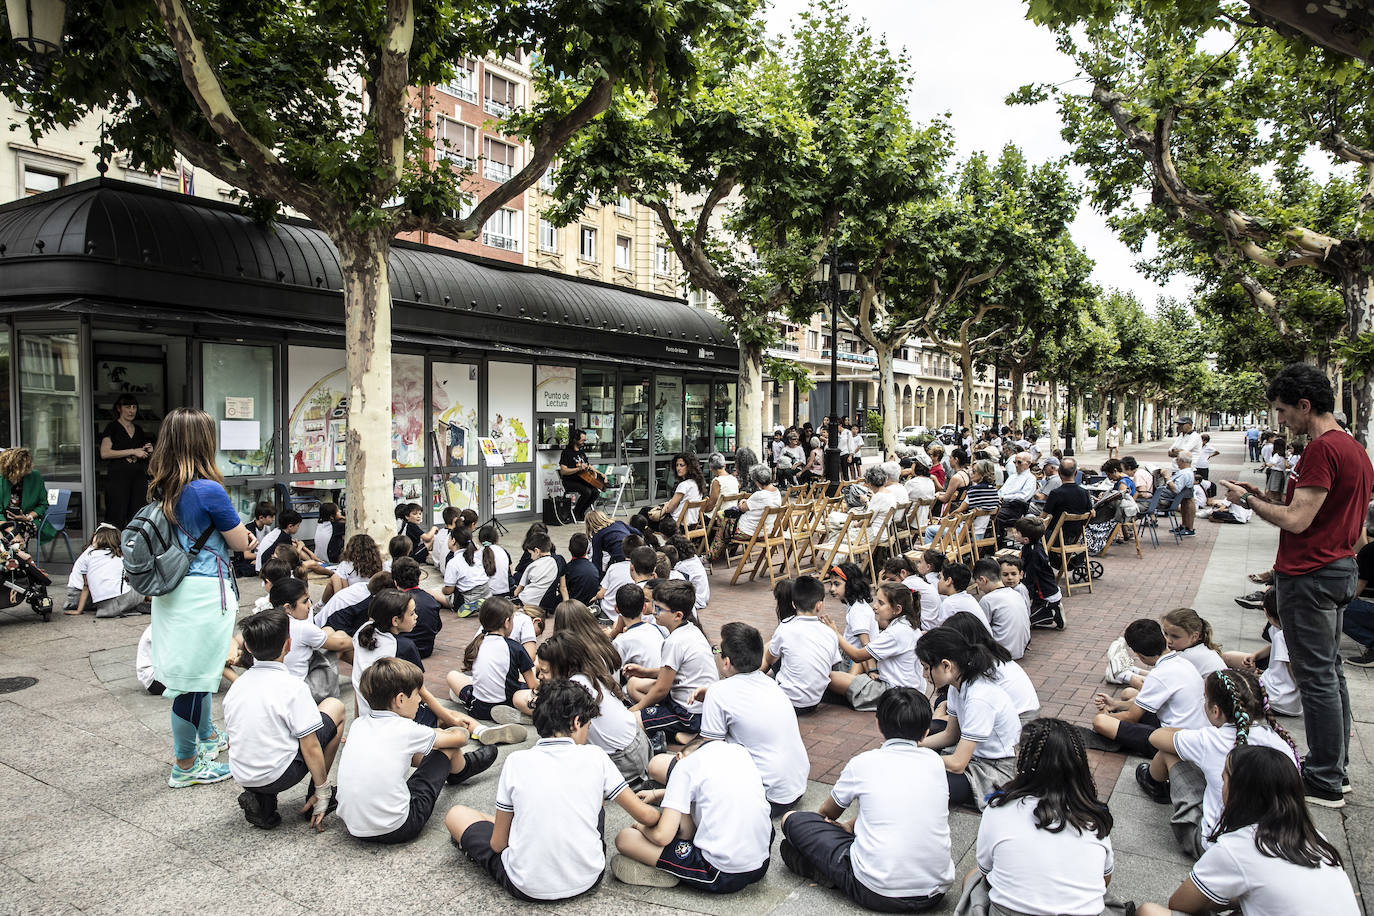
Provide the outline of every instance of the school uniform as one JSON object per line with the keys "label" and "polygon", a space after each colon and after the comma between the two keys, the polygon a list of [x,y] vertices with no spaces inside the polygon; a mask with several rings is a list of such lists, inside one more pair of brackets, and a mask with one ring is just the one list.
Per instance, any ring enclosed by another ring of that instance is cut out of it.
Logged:
{"label": "school uniform", "polygon": [[[375,631],[375,647],[371,649],[364,648],[355,633],[353,641],[354,659],[351,668],[351,676],[356,708],[356,717],[361,718],[367,716],[372,711],[360,689],[360,680],[364,671],[380,658],[393,657],[411,662],[423,672],[424,667],[414,643],[407,636]],[[426,726],[433,727],[438,724],[437,716],[422,702],[415,716],[415,721]]]}
{"label": "school uniform", "polygon": [[[1223,805],[1222,793],[1223,777],[1226,758],[1236,745],[1236,729],[1234,725],[1210,726],[1203,728],[1182,730],[1175,733],[1174,742],[1178,757],[1197,766],[1206,778],[1206,788],[1203,795],[1199,842],[1200,848],[1206,850],[1213,845],[1208,838],[1217,825]],[[1247,743],[1252,746],[1264,746],[1280,751],[1298,767],[1300,763],[1292,747],[1270,728],[1256,724],[1249,729]]]}
{"label": "school uniform", "polygon": [[823,878],[863,909],[891,912],[913,912],[937,907],[955,878],[948,818],[948,791],[940,755],[908,739],[889,739],[878,748],[854,756],[845,766],[830,795],[835,804],[843,808],[860,805],[852,833],[813,812],[793,813],[783,826],[785,842],[796,851],[807,877]]}
{"label": "school uniform", "polygon": [[[450,757],[434,748],[437,732],[388,710],[374,710],[368,715],[355,719],[341,753],[337,775],[338,815],[352,836],[373,842],[392,843],[408,842],[418,835],[429,818],[451,768]],[[415,754],[423,755],[421,764],[410,774],[411,760]]]}
{"label": "school uniform", "polygon": [[431,550],[429,560],[441,573],[446,568],[451,548],[452,530],[446,527],[441,527],[436,531],[431,544]]}
{"label": "school uniform", "polygon": [[1010,699],[1023,725],[1039,715],[1040,703],[1035,686],[1022,667],[1015,660],[997,665],[989,676],[990,680],[1003,689]]}
{"label": "school uniform", "polygon": [[1016,748],[1020,738],[1021,720],[1007,692],[987,678],[980,678],[972,682],[950,687],[947,699],[947,712],[950,718],[959,722],[960,740],[974,741],[978,745],[962,774],[947,773],[951,803],[974,803],[981,811],[986,805],[985,796],[999,784],[1004,783],[1015,776]]}
{"label": "school uniform", "polygon": [[327,627],[353,635],[369,618],[372,595],[365,580],[348,586],[338,591],[313,614],[312,621],[319,627]]}
{"label": "school uniform", "polygon": [[1007,649],[1013,659],[1021,659],[1030,641],[1030,621],[1028,605],[1009,589],[1002,587],[990,591],[980,599],[979,603],[984,612],[994,640]]}
{"label": "school uniform", "polygon": [[84,587],[88,589],[95,616],[99,618],[112,618],[140,612],[144,608],[143,597],[131,589],[124,575],[123,560],[106,549],[87,548],[78,559],[78,564],[82,567]]}
{"label": "school uniform", "polygon": [[878,635],[879,629],[875,614],[869,602],[860,600],[846,606],[845,624],[843,638],[852,645],[857,647],[861,645],[859,636],[867,636],[870,641]]}
{"label": "school uniform", "polygon": [[414,602],[417,620],[415,625],[408,635],[422,658],[428,658],[433,652],[435,640],[443,625],[439,602],[428,592],[418,586],[405,590]]}
{"label": "school uniform", "polygon": [[615,602],[616,593],[621,586],[632,583],[631,565],[627,559],[610,564],[600,582],[600,587],[604,592],[600,605],[601,613],[610,618],[614,618],[618,613]]}
{"label": "school uniform", "polygon": [[[830,673],[841,660],[838,639],[833,631],[814,614],[798,614],[778,624],[768,644],[768,653],[782,661],[776,675],[776,684],[796,710],[809,712],[817,706],[829,685]],[[874,621],[872,630],[878,629]]]}
{"label": "school uniform", "polygon": [[991,628],[985,611],[977,599],[966,591],[962,591],[948,596],[943,596],[937,615],[937,625],[941,625],[956,613],[967,612],[977,617],[991,633]]}
{"label": "school uniform", "polygon": [[314,553],[325,563],[337,563],[343,544],[344,526],[343,522],[317,522],[314,534]]}
{"label": "school uniform", "polygon": [[150,625],[144,631],[140,638],[136,651],[135,673],[137,678],[150,695],[162,695],[165,691],[165,686],[155,678],[152,657],[152,629]]}
{"label": "school uniform", "polygon": [[662,667],[662,647],[666,637],[662,629],[651,619],[642,618],[629,626],[613,639],[613,644],[620,656],[622,665],[635,665],[650,669]]}
{"label": "school uniform", "polygon": [[1238,904],[1244,916],[1289,916],[1319,912],[1324,916],[1354,916],[1361,912],[1348,877],[1343,868],[1324,863],[1313,869],[1260,853],[1255,842],[1256,825],[1250,825],[1219,837],[1217,843],[1198,860],[1189,876],[1200,892],[1219,907]]}
{"label": "school uniform", "polygon": [[308,672],[313,654],[317,649],[322,649],[326,641],[327,637],[323,630],[308,619],[299,620],[288,615],[291,647],[284,658],[284,664],[290,674],[303,680]]}
{"label": "school uniform", "polygon": [[749,753],[760,775],[773,816],[778,816],[797,802],[805,792],[809,771],[809,759],[800,735],[793,703],[779,684],[759,670],[735,675],[719,681],[707,690],[701,724],[701,734],[709,738],[727,741],[743,746]]}
{"label": "school uniform", "polygon": [[694,556],[687,559],[681,560],[673,567],[673,571],[679,574],[693,585],[695,590],[694,611],[698,612],[707,606],[710,596],[710,585],[706,569],[699,557]]}
{"label": "school uniform", "polygon": [[243,788],[265,795],[275,795],[299,783],[309,772],[300,750],[300,739],[316,735],[322,749],[334,739],[337,729],[331,717],[320,712],[303,680],[292,675],[280,661],[256,661],[230,687],[224,699],[225,726],[229,739],[229,767],[234,780]]}
{"label": "school uniform", "polygon": [[577,745],[570,737],[541,738],[531,749],[512,752],[503,764],[497,788],[496,809],[512,814],[508,847],[498,854],[491,849],[492,822],[482,821],[469,826],[460,839],[460,848],[511,895],[527,901],[558,900],[574,897],[596,886],[605,868],[603,801],[613,799],[628,786],[603,749],[593,745]]}
{"label": "school uniform", "polygon": [[682,623],[664,641],[661,649],[662,659],[660,667],[671,667],[675,673],[673,684],[668,695],[657,703],[643,708],[639,713],[645,730],[651,734],[656,731],[699,733],[701,726],[702,702],[693,700],[692,695],[697,688],[712,685],[719,680],[713,652],[709,643],[698,627],[690,623]]}
{"label": "school uniform", "polygon": [[488,586],[491,595],[506,597],[510,595],[512,588],[510,571],[511,567],[511,558],[509,554],[503,547],[494,544],[484,546],[477,551],[476,559],[485,572],[484,555],[487,549],[492,550],[495,571],[488,576]]}
{"label": "school uniform", "polygon": [[762,778],[747,748],[723,741],[711,741],[671,766],[661,808],[692,816],[696,829],[692,840],[674,839],[663,849],[656,867],[678,877],[684,883],[699,890],[716,893],[733,893],[761,879],[768,869],[773,832]]}
{"label": "school uniform", "polygon": [[563,572],[569,599],[579,601],[591,608],[600,585],[600,577],[590,560],[585,557],[579,557],[567,562]]}
{"label": "school uniform", "polygon": [[492,706],[509,704],[517,691],[526,687],[523,674],[533,668],[533,662],[521,644],[499,633],[487,633],[483,638],[472,668],[473,683],[463,687],[458,698],[477,718],[490,719]]}
{"label": "school uniform", "polygon": [[650,744],[636,714],[630,711],[623,702],[601,684],[592,682],[586,675],[580,673],[572,676],[570,680],[583,686],[599,702],[600,714],[589,723],[588,742],[602,748],[610,757],[612,762],[627,781],[636,782],[645,778],[651,753]]}
{"label": "school uniform", "polygon": [[403,518],[398,523],[397,530],[398,535],[404,535],[410,539],[412,546],[409,556],[420,563],[426,562],[430,553],[429,549],[424,543],[422,538],[423,532],[419,525]]}
{"label": "school uniform", "polygon": [[551,588],[557,593],[557,582],[559,574],[559,563],[553,555],[546,555],[530,563],[521,576],[519,582],[521,589],[518,600],[528,606],[542,606],[546,595]]}
{"label": "school uniform", "polygon": [[1260,676],[1260,680],[1268,695],[1271,708],[1277,714],[1292,716],[1302,715],[1301,698],[1289,664],[1289,654],[1286,644],[1286,638],[1281,629],[1272,628],[1270,632],[1271,645],[1267,668]]}
{"label": "school uniform", "polygon": [[1200,676],[1205,679],[1211,673],[1223,670],[1228,667],[1218,652],[1201,643],[1199,643],[1175,653],[1188,661],[1197,669]]}
{"label": "school uniform", "polygon": [[1117,742],[1126,748],[1144,756],[1153,756],[1155,751],[1149,740],[1150,734],[1159,727],[1198,729],[1211,727],[1206,717],[1203,680],[1194,666],[1178,653],[1171,652],[1161,657],[1148,673],[1134,703],[1148,715],[1136,723],[1123,721],[1118,724]]}
{"label": "school uniform", "polygon": [[356,568],[352,562],[348,560],[342,560],[333,568],[333,574],[344,580],[346,585],[350,586],[360,584],[365,584],[369,581],[369,577],[357,573]]}
{"label": "school uniform", "polygon": [[919,635],[912,627],[909,620],[903,616],[893,621],[866,647],[877,666],[877,676],[873,677],[871,672],[854,678],[846,694],[846,699],[855,710],[874,710],[879,697],[889,688],[895,686],[909,686],[924,691],[926,686],[915,651]]}
{"label": "school uniform", "polygon": [[937,624],[941,600],[937,585],[918,575],[913,575],[902,581],[909,588],[917,601],[922,630],[933,629]]}
{"label": "school uniform", "polygon": [[460,617],[471,616],[476,613],[480,605],[490,594],[489,579],[481,563],[479,555],[474,552],[472,564],[468,562],[463,551],[458,551],[453,554],[445,568],[444,580],[445,586],[453,587],[452,606]]}
{"label": "school uniform", "polygon": [[256,551],[254,564],[256,572],[260,573],[263,562],[271,559],[278,545],[291,546],[294,542],[292,537],[279,528],[274,528],[265,533],[259,543]]}
{"label": "school uniform", "polygon": [[512,640],[522,646],[537,641],[536,630],[532,618],[522,610],[516,609],[512,616],[512,630],[510,636]]}
{"label": "school uniform", "polygon": [[976,863],[988,882],[990,899],[999,907],[1029,916],[1053,916],[1057,914],[1100,914],[1105,906],[1106,881],[1114,869],[1114,855],[1110,837],[1098,838],[1094,831],[1083,832],[1069,824],[1056,832],[1037,828],[1035,812],[1039,799],[1028,796],[1003,805],[987,807],[983,812],[976,844]]}
{"label": "school uniform", "polygon": [[1011,590],[1017,593],[1026,604],[1028,613],[1031,600],[1029,592],[1024,582],[1018,582]]}

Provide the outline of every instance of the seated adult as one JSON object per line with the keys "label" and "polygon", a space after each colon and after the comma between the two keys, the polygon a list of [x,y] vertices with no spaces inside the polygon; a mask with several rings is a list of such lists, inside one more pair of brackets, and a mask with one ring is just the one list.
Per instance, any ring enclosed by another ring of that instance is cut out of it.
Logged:
{"label": "seated adult", "polygon": [[[0,505],[4,511],[4,520],[13,524],[13,538],[26,540],[33,535],[48,508],[47,488],[42,475],[33,468],[32,454],[26,447],[10,448],[0,454]],[[52,539],[57,534],[50,524],[42,522],[39,541]]]}
{"label": "seated adult", "polygon": [[1135,516],[1137,512],[1135,500],[1137,489],[1133,479],[1126,475],[1123,461],[1119,459],[1110,459],[1101,466],[1101,471],[1107,478],[1110,485],[1109,494],[1120,493],[1119,497],[1109,501],[1105,499],[1100,501],[1099,515],[1104,516],[1102,520],[1110,520],[1117,524]]}
{"label": "seated adult", "polygon": [[909,469],[910,475],[905,481],[904,485],[910,501],[931,500],[935,498],[936,489],[929,465],[918,455],[907,459],[903,459],[903,463],[910,462]]}
{"label": "seated adult", "polygon": [[1192,467],[1192,456],[1186,452],[1180,452],[1174,459],[1175,469],[1170,475],[1167,486],[1173,497],[1172,504],[1178,508],[1180,516],[1180,528],[1178,533],[1185,536],[1195,535],[1193,527],[1196,514],[1196,505],[1194,487],[1196,480]]}
{"label": "seated adult", "polygon": [[[1092,497],[1080,484],[1075,483],[1078,469],[1076,459],[1068,456],[1061,460],[1058,473],[1060,484],[1046,496],[1044,509],[1046,533],[1052,532],[1059,521],[1060,516],[1066,514],[1079,515],[1090,511],[1092,507]],[[1075,542],[1080,536],[1083,528],[1083,522],[1071,522],[1064,525],[1063,534],[1065,543]]]}
{"label": "seated adult", "polygon": [[752,467],[761,462],[753,450],[747,447],[739,447],[735,453],[735,469],[733,474],[739,492],[749,493],[754,492],[750,474]]}
{"label": "seated adult", "polygon": [[708,457],[709,480],[708,494],[715,504],[719,513],[721,507],[720,496],[732,496],[740,492],[740,481],[727,469],[725,456],[719,452],[714,452]]}
{"label": "seated adult", "polygon": [[[964,490],[964,495],[959,504],[949,511],[956,513],[974,509],[989,509],[995,513],[999,505],[997,490],[992,483],[995,478],[996,467],[992,461],[982,460],[974,463],[969,473],[972,483]],[[983,537],[991,516],[985,516],[975,520],[974,537]],[[925,528],[924,540],[926,544],[932,543],[939,526],[932,524]]]}
{"label": "seated adult", "polygon": [[962,503],[964,491],[970,483],[970,476],[966,469],[970,461],[968,453],[961,448],[953,448],[949,455],[949,470],[944,489],[936,494],[936,501],[940,503],[942,512],[946,513]]}
{"label": "seated adult", "polygon": [[997,525],[1004,526],[1025,515],[1037,490],[1038,481],[1032,469],[1032,457],[1028,452],[1022,451],[1013,454],[1010,459],[1010,472],[998,491],[1000,502],[997,518]]}
{"label": "seated adult", "polygon": [[1144,467],[1139,465],[1135,457],[1130,455],[1120,458],[1126,476],[1131,478],[1135,486],[1136,496],[1137,501],[1147,501],[1153,493],[1154,481],[1152,473]]}
{"label": "seated adult", "polygon": [[574,519],[581,521],[599,494],[601,489],[583,479],[583,475],[591,469],[585,450],[586,436],[584,430],[572,429],[569,442],[560,455],[558,472],[561,478],[565,492],[576,496],[573,512]]}
{"label": "seated adult", "polygon": [[778,507],[782,505],[782,495],[773,481],[773,476],[769,468],[757,463],[750,471],[750,479],[755,489],[742,504],[742,509],[735,534],[739,538],[748,538],[754,535],[764,511],[770,507]]}
{"label": "seated adult", "polygon": [[1359,655],[1345,658],[1345,662],[1354,666],[1366,668],[1374,667],[1374,527],[1367,518],[1365,533],[1369,540],[1356,555],[1357,576],[1356,595],[1347,606],[1342,619],[1343,632],[1362,647],[1363,651]]}
{"label": "seated adult", "polygon": [[886,483],[883,489],[890,491],[897,505],[908,505],[911,499],[906,489],[901,483],[902,469],[899,461],[888,461],[879,465],[886,476]]}

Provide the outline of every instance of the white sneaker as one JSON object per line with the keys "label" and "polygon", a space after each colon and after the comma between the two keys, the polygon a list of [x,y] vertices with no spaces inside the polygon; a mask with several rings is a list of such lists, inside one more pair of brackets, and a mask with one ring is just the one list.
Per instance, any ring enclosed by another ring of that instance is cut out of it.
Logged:
{"label": "white sneaker", "polygon": [[618,880],[629,885],[666,888],[675,886],[680,882],[677,877],[654,867],[646,865],[621,854],[616,854],[611,859],[611,868],[614,875]]}
{"label": "white sneaker", "polygon": [[513,706],[503,704],[493,706],[491,712],[491,720],[501,725],[520,724],[532,724],[532,718],[522,713]]}
{"label": "white sneaker", "polygon": [[1131,676],[1137,671],[1133,663],[1134,659],[1126,643],[1124,635],[1115,639],[1109,646],[1107,650],[1107,663],[1105,679],[1108,683],[1124,685],[1129,685]]}

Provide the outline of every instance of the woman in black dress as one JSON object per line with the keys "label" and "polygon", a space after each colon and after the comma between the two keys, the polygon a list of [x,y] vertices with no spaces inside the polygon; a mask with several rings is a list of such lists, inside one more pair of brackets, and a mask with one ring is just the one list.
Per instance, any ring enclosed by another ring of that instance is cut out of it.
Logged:
{"label": "woman in black dress", "polygon": [[122,394],[115,402],[113,409],[115,417],[103,431],[100,443],[100,457],[107,461],[108,474],[105,493],[105,521],[121,530],[139,509],[148,502],[148,459],[153,449],[154,439],[138,427],[134,422],[138,411],[138,401],[132,394]]}

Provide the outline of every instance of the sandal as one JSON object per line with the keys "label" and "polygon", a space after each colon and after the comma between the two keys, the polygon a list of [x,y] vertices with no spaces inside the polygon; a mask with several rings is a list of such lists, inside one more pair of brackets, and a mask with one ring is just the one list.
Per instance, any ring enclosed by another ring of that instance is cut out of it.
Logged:
{"label": "sandal", "polygon": [[1272,580],[1272,572],[1266,572],[1262,573],[1257,573],[1248,575],[1249,580],[1257,584],[1268,585]]}

